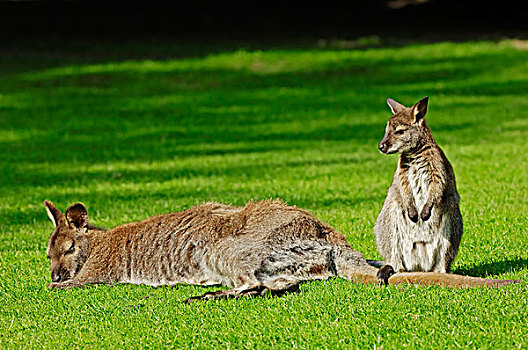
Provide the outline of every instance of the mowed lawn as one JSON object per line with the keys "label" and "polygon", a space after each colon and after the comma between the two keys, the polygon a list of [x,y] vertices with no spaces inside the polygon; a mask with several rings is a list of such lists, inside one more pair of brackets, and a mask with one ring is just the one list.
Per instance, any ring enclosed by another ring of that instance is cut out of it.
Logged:
{"label": "mowed lawn", "polygon": [[[14,47],[0,51],[0,348],[134,348],[138,347],[213,348],[446,348],[526,348],[528,344],[528,44],[521,41],[483,42],[420,44],[395,47],[344,50],[305,45],[299,48],[222,45],[158,45],[117,42],[90,50],[82,47],[54,50],[52,45]],[[305,208],[346,235],[350,244],[370,259],[379,259],[372,230],[397,164],[397,156],[381,155],[376,148],[390,113],[385,101],[388,96],[410,106],[424,96],[430,97],[427,119],[435,137],[454,166],[464,220],[464,234],[453,272],[483,277],[519,279],[522,283],[501,289],[484,288],[460,290],[436,287],[378,287],[354,284],[340,278],[303,284],[299,292],[282,297],[181,304],[182,300],[217,288],[186,286],[154,288],[134,285],[100,286],[69,290],[48,290],[50,273],[45,251],[53,227],[41,202],[47,198],[64,211],[72,202],[82,201],[87,206],[92,224],[108,227],[162,213],[178,211],[209,200],[242,205],[248,201],[279,197],[290,204]]]}

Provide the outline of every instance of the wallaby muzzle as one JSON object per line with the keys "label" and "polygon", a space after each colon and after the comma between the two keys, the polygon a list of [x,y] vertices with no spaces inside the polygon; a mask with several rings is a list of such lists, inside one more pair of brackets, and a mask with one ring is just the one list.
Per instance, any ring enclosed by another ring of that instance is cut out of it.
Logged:
{"label": "wallaby muzzle", "polygon": [[51,278],[52,282],[59,283],[62,279],[62,277],[60,273],[56,270],[53,270],[51,274]]}
{"label": "wallaby muzzle", "polygon": [[64,281],[70,279],[70,275],[68,271],[67,270],[56,268],[58,269],[53,269],[51,273],[51,278],[52,282],[59,283],[62,281]]}
{"label": "wallaby muzzle", "polygon": [[[389,152],[388,151],[391,146],[388,141],[387,137],[385,136],[380,142],[378,146],[379,151],[384,154],[389,154]],[[394,153],[393,151],[392,153]]]}

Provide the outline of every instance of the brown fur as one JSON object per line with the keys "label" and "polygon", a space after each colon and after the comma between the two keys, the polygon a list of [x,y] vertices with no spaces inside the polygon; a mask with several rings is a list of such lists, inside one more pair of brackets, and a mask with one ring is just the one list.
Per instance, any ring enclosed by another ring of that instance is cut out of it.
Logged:
{"label": "brown fur", "polygon": [[[56,226],[49,240],[47,251],[51,261],[52,288],[66,288],[91,284],[141,283],[155,286],[182,283],[205,285],[223,284],[233,289],[203,295],[189,300],[263,295],[268,292],[276,294],[297,290],[299,283],[306,280],[325,279],[336,276],[363,283],[378,283],[377,268],[370,266],[358,251],[353,250],[342,235],[304,210],[286,205],[281,200],[250,202],[244,208],[214,203],[206,203],[181,212],[151,217],[145,220],[121,225],[107,231],[87,229],[88,215],[83,205],[78,203],[70,207],[76,210],[76,215],[64,215],[46,200],[45,205],[50,217]],[[431,283],[457,286],[490,285],[508,284],[512,281],[478,279],[467,277],[436,274]],[[428,283],[427,274],[412,275],[408,279],[396,274],[388,280],[389,284],[400,283]]]}

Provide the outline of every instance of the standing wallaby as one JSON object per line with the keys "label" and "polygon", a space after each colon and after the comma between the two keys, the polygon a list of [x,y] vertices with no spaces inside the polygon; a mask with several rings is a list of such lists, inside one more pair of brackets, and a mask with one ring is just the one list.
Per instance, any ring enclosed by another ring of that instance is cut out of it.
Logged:
{"label": "standing wallaby", "polygon": [[459,208],[459,196],[457,192],[454,173],[450,163],[435,141],[425,119],[429,99],[425,97],[409,109],[392,99],[386,100],[394,115],[388,120],[385,134],[379,145],[379,150],[385,154],[400,153],[399,162],[385,201],[374,228],[378,248],[386,263],[391,265],[396,271],[422,271],[449,272],[451,264],[457,254],[463,230],[462,218]]}
{"label": "standing wallaby", "polygon": [[157,216],[138,222],[121,225],[107,231],[96,229],[87,231],[88,215],[83,204],[79,203],[71,205],[64,214],[47,201],[43,202],[56,228],[49,239],[47,251],[51,264],[51,279],[50,288],[64,288],[100,283],[109,284],[122,283],[145,284],[154,286],[173,285],[180,283],[206,285],[222,284],[232,288],[188,299],[212,299],[282,293],[296,290],[302,281],[340,276],[352,281],[389,284],[409,283],[464,287],[483,285],[498,286],[516,282],[509,280],[496,280],[437,273],[395,273],[389,265],[378,269],[368,264],[360,253],[351,248],[344,236],[317,219],[307,211],[286,205],[281,200],[250,202],[244,208],[214,203],[206,203],[181,212]]}

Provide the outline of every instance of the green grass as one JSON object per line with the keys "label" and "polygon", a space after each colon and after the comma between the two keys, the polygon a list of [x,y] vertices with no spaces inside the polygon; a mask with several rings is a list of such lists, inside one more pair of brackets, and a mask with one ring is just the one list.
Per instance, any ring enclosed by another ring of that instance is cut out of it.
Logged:
{"label": "green grass", "polygon": [[[156,48],[154,60],[144,59],[151,46],[140,43],[121,46],[117,43],[95,48],[93,56],[83,45],[56,52],[45,46],[0,52],[0,307],[0,348],[140,347],[241,348],[457,348],[526,348],[528,344],[528,240],[526,236],[528,204],[528,54],[522,41],[420,44],[360,50],[342,50],[305,45],[296,49],[225,46],[167,45]],[[191,286],[168,288],[124,285],[64,291],[48,291],[49,271],[45,250],[52,227],[41,202],[48,198],[63,210],[76,200],[86,203],[92,223],[108,227],[157,214],[180,210],[208,200],[241,205],[250,200],[279,197],[310,211],[345,234],[352,246],[369,258],[379,258],[372,230],[396,166],[396,156],[383,156],[376,150],[390,112],[384,101],[388,96],[409,105],[427,94],[430,98],[428,121],[434,135],[455,168],[466,230],[453,272],[485,277],[520,279],[522,284],[500,289],[456,290],[432,287],[376,287],[353,284],[340,279],[305,283],[299,293],[283,297],[214,302],[183,305],[182,299],[214,289]]]}

